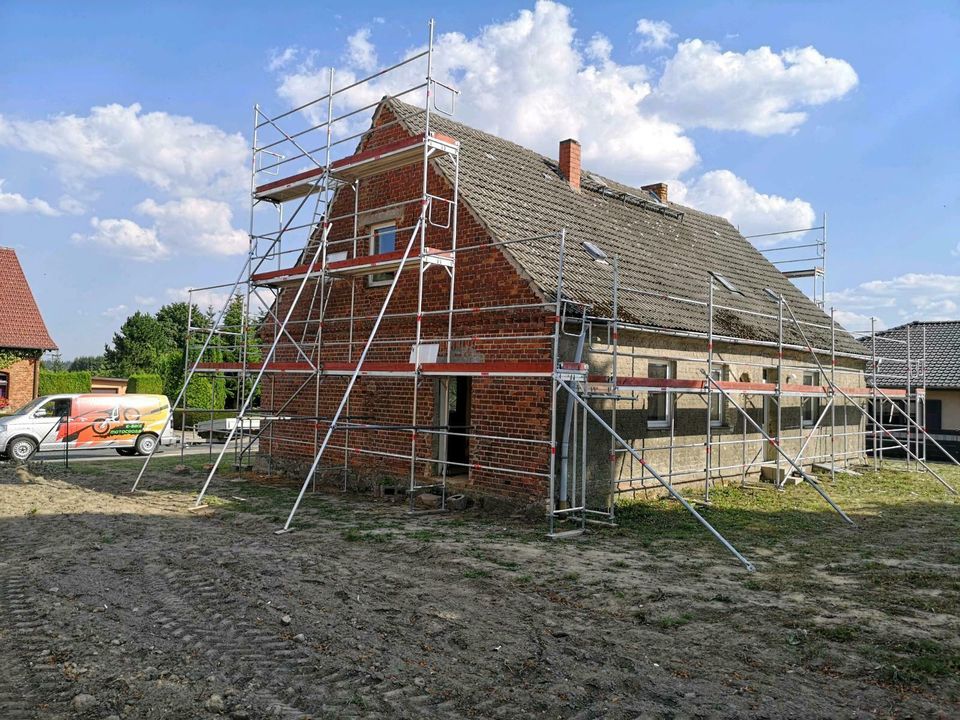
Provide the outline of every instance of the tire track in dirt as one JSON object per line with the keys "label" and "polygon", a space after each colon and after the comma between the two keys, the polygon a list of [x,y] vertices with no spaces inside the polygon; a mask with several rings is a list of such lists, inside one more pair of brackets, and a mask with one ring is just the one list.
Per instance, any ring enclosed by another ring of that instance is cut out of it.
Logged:
{"label": "tire track in dirt", "polygon": [[331,668],[329,656],[322,656],[311,647],[281,637],[250,619],[258,612],[244,603],[237,591],[218,584],[217,579],[170,567],[148,568],[148,575],[164,580],[153,596],[163,599],[164,608],[153,613],[152,617],[165,633],[180,639],[188,651],[205,658],[236,685],[247,692],[246,701],[274,718],[370,717],[459,719],[465,717],[453,703],[425,692],[411,682],[398,687],[394,679],[379,677],[341,662]]}
{"label": "tire track in dirt", "polygon": [[[42,633],[43,623],[31,601],[31,587],[15,567],[0,567],[0,625],[3,629],[0,653],[0,716],[5,720],[32,720],[40,717],[52,719],[65,717],[64,711],[69,690],[54,661],[45,654],[46,643]],[[50,658],[43,663],[40,658]]]}

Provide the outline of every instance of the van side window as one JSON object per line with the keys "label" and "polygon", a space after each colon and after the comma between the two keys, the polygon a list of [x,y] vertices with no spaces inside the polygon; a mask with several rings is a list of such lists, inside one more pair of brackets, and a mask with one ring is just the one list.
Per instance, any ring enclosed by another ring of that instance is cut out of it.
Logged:
{"label": "van side window", "polygon": [[47,417],[57,417],[61,418],[70,416],[71,401],[68,397],[67,399],[60,399],[52,400],[44,404],[40,409],[45,410]]}

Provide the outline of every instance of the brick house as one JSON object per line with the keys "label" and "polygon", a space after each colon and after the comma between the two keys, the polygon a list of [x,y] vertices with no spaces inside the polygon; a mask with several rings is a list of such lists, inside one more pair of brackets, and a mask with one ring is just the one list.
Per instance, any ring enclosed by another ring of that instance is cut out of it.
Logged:
{"label": "brick house", "polygon": [[[459,142],[456,274],[452,296],[456,314],[444,313],[452,291],[450,274],[431,268],[424,277],[421,343],[436,345],[416,384],[385,369],[411,364],[412,316],[416,315],[417,270],[404,270],[346,413],[359,427],[337,431],[320,467],[402,478],[412,472],[427,479],[446,464],[450,482],[477,493],[542,504],[556,470],[550,438],[563,419],[564,398],[552,414],[554,363],[579,360],[588,364],[592,380],[634,375],[678,382],[697,379],[708,327],[704,304],[713,272],[722,309],[714,315],[718,380],[770,382],[777,359],[778,326],[768,290],[783,295],[817,348],[836,348],[837,385],[863,385],[861,347],[724,219],[670,202],[664,183],[635,189],[581,169],[579,143],[562,141],[557,160],[435,114],[430,129]],[[272,468],[302,474],[347,385],[343,369],[357,362],[358,346],[383,303],[391,274],[338,279],[327,285],[325,300],[298,303],[292,324],[306,345],[314,347],[323,370],[312,377],[276,372],[264,383],[263,410],[321,419],[278,421],[260,444],[261,459]],[[347,264],[403,249],[421,209],[406,200],[419,194],[422,168],[407,165],[339,189],[330,210],[329,261]],[[616,412],[621,431],[661,469],[667,468],[666,446],[675,436],[691,447],[668,451],[675,484],[703,477],[704,397],[648,392]],[[650,478],[629,456],[612,452],[609,437],[593,429],[579,453],[587,476],[643,488]],[[422,110],[385,97],[358,152],[386,148],[424,132]],[[576,339],[562,335],[555,356],[556,294],[559,255],[556,241],[513,242],[562,230],[566,229],[562,296],[572,316],[589,307],[589,336],[578,359]],[[781,446],[798,450],[820,405],[797,397],[782,401]],[[784,383],[823,386],[803,338],[792,328],[783,329],[784,355],[792,368]],[[598,262],[598,251],[607,258],[618,258],[621,285],[643,291],[622,295],[618,301],[619,355],[610,353],[611,292],[610,262]],[[759,438],[722,400],[713,409],[715,439]],[[436,198],[451,199],[455,180],[453,162],[445,156],[429,162],[428,193]],[[451,249],[447,218],[427,228],[425,245],[438,255]],[[749,414],[769,428],[772,421],[769,398],[746,398]],[[276,362],[296,364],[298,351],[281,337]],[[760,461],[742,471],[716,473],[717,478],[759,473],[770,452],[762,449]],[[719,469],[738,448],[719,442],[713,459]],[[442,439],[431,428],[468,428],[470,437]],[[836,424],[859,427],[861,414],[844,409]],[[845,451],[849,459],[861,453],[863,443],[844,434]],[[291,305],[291,294],[282,291],[273,309],[280,318]],[[613,415],[612,400],[590,401],[605,418]],[[810,461],[823,456],[815,438]],[[700,305],[674,301],[676,297],[700,299]],[[284,273],[263,273],[264,285]],[[506,436],[527,439],[523,443],[497,440]],[[319,302],[326,308],[320,328]]]}
{"label": "brick house", "polygon": [[5,407],[16,408],[35,398],[38,392],[40,359],[43,352],[58,349],[49,334],[17,256],[13,248],[0,247],[0,342],[0,413]]}

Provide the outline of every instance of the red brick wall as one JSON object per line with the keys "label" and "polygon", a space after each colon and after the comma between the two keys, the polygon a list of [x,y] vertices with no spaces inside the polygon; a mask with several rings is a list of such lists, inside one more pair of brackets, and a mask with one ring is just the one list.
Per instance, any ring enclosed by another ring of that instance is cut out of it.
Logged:
{"label": "red brick wall", "polygon": [[[334,432],[332,445],[375,451],[378,455],[349,452],[350,467],[369,474],[408,478],[410,462],[393,456],[411,454],[414,386],[413,378],[361,377],[352,393],[348,416],[354,421],[395,427],[355,430]],[[454,315],[452,352],[453,361],[550,361],[552,355],[553,309],[540,307],[493,312],[473,312]],[[489,247],[490,236],[460,202],[454,308],[542,303],[527,281],[519,275],[503,251]],[[471,423],[473,433],[549,440],[551,380],[547,379],[476,378],[472,382]],[[549,445],[472,439],[467,484],[477,492],[520,499],[542,499],[546,494],[550,452]],[[320,361],[357,361],[389,287],[368,287],[366,277],[333,282],[320,335]],[[350,257],[369,255],[369,221],[382,222],[383,217],[362,217],[362,211],[421,197],[422,165],[414,164],[359,183],[360,226],[354,243],[353,188],[342,189],[331,211],[330,253],[348,248]],[[273,375],[265,384],[261,404],[276,411],[289,399],[284,415],[333,417],[348,379],[329,376],[304,382],[304,375]],[[384,319],[373,344],[367,362],[408,362],[416,330],[417,266],[415,261],[405,266],[387,313],[408,313],[405,317]],[[265,453],[280,462],[312,460],[317,434],[322,439],[328,424],[306,419],[274,424],[273,437],[263,443]],[[432,267],[424,273],[422,342],[439,342],[439,360],[446,357],[447,314],[428,314],[448,307],[450,279],[444,268]],[[317,320],[319,297],[310,309],[317,285],[307,285],[289,328],[294,337],[317,341]],[[435,408],[436,378],[422,378],[417,395],[417,426],[436,426]],[[417,476],[426,477],[437,471],[433,459],[436,434],[416,432]],[[397,249],[404,250],[420,212],[419,202],[411,202],[398,211]],[[426,243],[430,248],[451,249],[450,229],[428,227]],[[404,137],[402,129],[394,125],[371,135],[365,150]],[[451,187],[431,168],[428,182],[429,192],[450,199]],[[294,345],[281,339],[276,360],[298,361]],[[284,318],[296,291],[294,287],[281,295],[276,314]],[[343,464],[344,449],[328,452],[320,466]],[[445,221],[445,207],[436,206],[435,219]],[[351,313],[353,318],[353,346],[348,345]],[[517,472],[499,471],[482,467],[508,468]],[[351,312],[351,284],[355,293]],[[264,334],[272,340],[272,328]]]}
{"label": "red brick wall", "polygon": [[28,402],[36,397],[36,389],[38,366],[39,360],[31,359],[24,359],[16,362],[0,371],[7,374],[8,380],[7,399],[9,403],[9,409],[14,409]]}

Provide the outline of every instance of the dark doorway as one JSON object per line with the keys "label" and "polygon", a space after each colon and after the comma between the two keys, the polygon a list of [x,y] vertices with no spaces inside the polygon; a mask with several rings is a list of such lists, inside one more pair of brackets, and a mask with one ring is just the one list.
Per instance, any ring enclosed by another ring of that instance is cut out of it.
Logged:
{"label": "dark doorway", "polygon": [[447,438],[447,475],[465,475],[469,469],[469,438],[465,436],[470,432],[471,377],[449,377],[447,407],[448,413],[447,422],[449,434]]}

